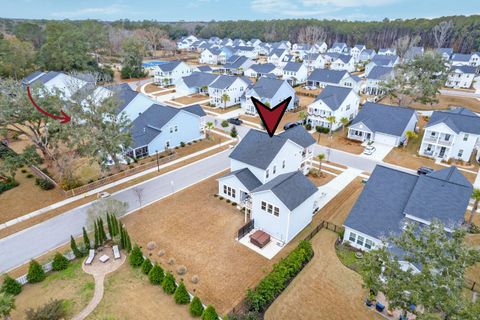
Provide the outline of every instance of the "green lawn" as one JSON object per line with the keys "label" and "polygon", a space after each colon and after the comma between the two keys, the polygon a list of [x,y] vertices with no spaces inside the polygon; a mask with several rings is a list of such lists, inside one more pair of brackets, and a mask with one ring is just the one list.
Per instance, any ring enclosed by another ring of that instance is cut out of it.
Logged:
{"label": "green lawn", "polygon": [[359,271],[360,259],[358,259],[355,255],[356,251],[350,247],[347,246],[343,244],[340,244],[335,246],[337,255],[339,259],[342,263],[344,265],[350,269],[357,272]]}

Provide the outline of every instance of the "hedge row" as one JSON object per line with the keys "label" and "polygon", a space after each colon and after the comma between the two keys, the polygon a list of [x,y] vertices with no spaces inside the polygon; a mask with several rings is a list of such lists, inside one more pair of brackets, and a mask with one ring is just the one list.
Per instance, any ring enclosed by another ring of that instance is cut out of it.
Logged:
{"label": "hedge row", "polygon": [[19,185],[19,183],[15,181],[12,181],[8,182],[0,182],[0,194],[2,194],[4,192],[14,188],[15,187]]}
{"label": "hedge row", "polygon": [[249,289],[247,293],[247,304],[251,311],[260,312],[264,312],[267,308],[286,287],[295,276],[301,271],[305,264],[309,262],[313,256],[313,250],[310,242],[306,241],[302,241],[288,256],[276,264],[275,264],[271,273],[261,280],[254,290]]}

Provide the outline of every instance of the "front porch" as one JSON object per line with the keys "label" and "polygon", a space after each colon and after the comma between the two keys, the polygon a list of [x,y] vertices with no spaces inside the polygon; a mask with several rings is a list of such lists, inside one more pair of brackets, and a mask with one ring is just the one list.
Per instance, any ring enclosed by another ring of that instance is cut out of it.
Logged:
{"label": "front porch", "polygon": [[420,150],[421,154],[422,155],[439,160],[448,160],[450,157],[450,148],[441,145],[430,143],[426,142],[428,143],[422,143]]}
{"label": "front porch", "polygon": [[365,141],[369,141],[373,140],[373,135],[371,132],[367,131],[358,130],[358,129],[349,128],[347,137],[350,139],[364,142]]}

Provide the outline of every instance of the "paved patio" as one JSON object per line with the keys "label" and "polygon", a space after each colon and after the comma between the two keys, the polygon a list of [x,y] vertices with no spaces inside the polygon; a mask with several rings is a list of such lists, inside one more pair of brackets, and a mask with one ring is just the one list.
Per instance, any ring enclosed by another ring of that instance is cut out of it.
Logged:
{"label": "paved patio", "polygon": [[259,229],[254,229],[239,240],[240,243],[259,254],[270,260],[283,249],[284,246],[282,241],[279,240],[271,236],[270,241],[269,243],[262,248],[260,248],[250,242],[250,237],[254,232],[258,230]]}

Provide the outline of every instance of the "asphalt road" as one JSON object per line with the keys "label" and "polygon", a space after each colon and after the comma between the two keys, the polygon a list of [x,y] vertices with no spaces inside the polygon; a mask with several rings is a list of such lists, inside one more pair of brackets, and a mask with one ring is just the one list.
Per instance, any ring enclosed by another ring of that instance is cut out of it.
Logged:
{"label": "asphalt road", "polygon": [[[0,240],[0,274],[27,262],[31,259],[39,256],[67,242],[71,235],[80,235],[87,220],[87,210],[92,207],[93,202],[74,209],[41,223]],[[227,150],[213,156],[171,172],[162,175],[139,185],[136,189],[142,188],[142,206],[162,198],[229,168],[228,156],[232,150]],[[128,203],[129,211],[139,208],[140,204],[134,187],[114,193],[111,197]]]}

